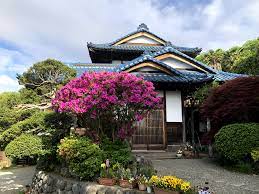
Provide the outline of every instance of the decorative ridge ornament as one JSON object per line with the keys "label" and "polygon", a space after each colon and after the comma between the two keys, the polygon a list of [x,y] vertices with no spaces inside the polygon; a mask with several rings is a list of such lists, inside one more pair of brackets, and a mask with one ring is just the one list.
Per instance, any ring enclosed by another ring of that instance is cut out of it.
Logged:
{"label": "decorative ridge ornament", "polygon": [[146,24],[142,23],[138,26],[137,31],[143,31],[144,30],[145,31],[149,31],[149,29]]}

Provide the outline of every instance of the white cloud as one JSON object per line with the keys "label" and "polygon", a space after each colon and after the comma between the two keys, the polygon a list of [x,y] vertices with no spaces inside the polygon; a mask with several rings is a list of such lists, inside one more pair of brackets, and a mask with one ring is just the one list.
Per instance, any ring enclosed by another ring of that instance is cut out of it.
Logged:
{"label": "white cloud", "polygon": [[0,75],[0,94],[1,92],[12,91],[16,91],[22,87],[22,86],[19,85],[16,79],[14,79],[6,75]]}
{"label": "white cloud", "polygon": [[34,62],[48,58],[55,58],[63,61],[86,62],[90,61],[86,45],[87,42],[92,42],[101,43],[110,42],[136,29],[137,25],[143,22],[147,24],[152,32],[156,33],[176,45],[183,46],[196,46],[205,49],[228,48],[237,44],[242,44],[244,41],[258,37],[259,29],[259,14],[258,10],[259,4],[259,0],[250,0],[249,2],[241,0],[231,0],[227,1],[219,0],[215,0],[209,1],[205,4],[197,3],[197,5],[190,5],[190,1],[182,1],[187,5],[179,7],[172,3],[161,6],[166,1],[156,0],[94,0],[96,1],[84,0],[67,1],[61,0],[47,0],[41,1],[29,0],[25,1],[15,0],[10,0],[6,1],[1,1],[0,10],[0,39],[9,41],[15,44],[22,52],[0,50],[0,65],[1,75],[5,70],[12,71],[14,75],[17,71],[21,72]]}
{"label": "white cloud", "polygon": [[21,73],[23,72],[30,66],[33,59],[29,56],[26,56],[25,54],[15,50],[9,50],[4,48],[0,48],[0,72],[3,73]]}

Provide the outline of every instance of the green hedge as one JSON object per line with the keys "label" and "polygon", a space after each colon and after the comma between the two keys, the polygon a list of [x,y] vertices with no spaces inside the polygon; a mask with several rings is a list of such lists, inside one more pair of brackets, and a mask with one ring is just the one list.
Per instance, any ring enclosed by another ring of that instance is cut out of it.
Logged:
{"label": "green hedge", "polygon": [[76,138],[71,137],[69,138],[65,138],[61,141],[61,145],[58,146],[58,153],[61,158],[65,160],[69,167],[69,169],[72,175],[81,179],[87,180],[91,180],[98,175],[98,174],[100,170],[100,166],[103,160],[103,152],[99,147],[99,146],[93,143],[88,138],[84,137],[80,137]]}
{"label": "green hedge", "polygon": [[8,143],[9,143],[24,132],[29,132],[45,130],[44,123],[45,114],[46,115],[49,113],[45,112],[38,112],[36,113],[30,117],[13,125],[2,133],[0,136],[0,149],[4,149]]}
{"label": "green hedge", "polygon": [[253,149],[259,146],[259,124],[257,123],[246,123],[242,124],[235,124],[227,125],[221,128],[219,132],[215,135],[215,141],[216,149],[220,155],[221,156],[225,159],[226,159],[232,162],[236,162],[241,161],[248,157]]}
{"label": "green hedge", "polygon": [[5,152],[7,156],[13,159],[18,159],[22,158],[27,157],[35,158],[42,154],[43,154],[43,147],[42,142],[40,137],[29,134],[22,134],[22,135],[18,137],[8,144],[5,149]]}

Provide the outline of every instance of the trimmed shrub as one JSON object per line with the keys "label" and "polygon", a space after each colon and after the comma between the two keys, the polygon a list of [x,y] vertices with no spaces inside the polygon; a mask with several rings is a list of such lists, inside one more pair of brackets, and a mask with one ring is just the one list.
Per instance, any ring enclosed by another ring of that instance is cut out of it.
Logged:
{"label": "trimmed shrub", "polygon": [[67,163],[70,171],[72,175],[81,179],[87,180],[91,180],[96,177],[100,170],[100,167],[103,160],[103,153],[99,146],[93,143],[92,142],[92,141],[87,138],[83,137],[76,138],[70,137],[71,138],[66,138],[62,139],[57,151],[59,156],[64,159]]}
{"label": "trimmed shrub", "polygon": [[18,137],[8,144],[5,149],[5,152],[7,156],[13,159],[20,159],[25,157],[36,158],[40,155],[43,154],[43,148],[42,141],[40,137],[29,134],[22,134],[22,135]]}
{"label": "trimmed shrub", "polygon": [[39,110],[35,109],[25,110],[5,109],[1,109],[0,112],[0,132],[3,131],[4,131],[10,127],[12,125],[18,122],[26,119],[27,118],[28,118],[34,114],[35,114],[35,112]]}
{"label": "trimmed shrub", "polygon": [[3,150],[7,145],[9,143],[24,132],[36,132],[43,131],[45,130],[44,123],[44,118],[46,114],[49,114],[46,112],[38,112],[36,113],[30,117],[13,125],[2,133],[0,136],[0,149],[2,149]]}
{"label": "trimmed shrub", "polygon": [[219,132],[215,135],[215,140],[216,149],[222,158],[232,162],[236,162],[241,161],[245,159],[248,157],[253,149],[259,146],[259,124],[257,123],[245,123],[243,124],[235,124],[227,125],[221,128]]}
{"label": "trimmed shrub", "polygon": [[105,138],[101,143],[100,148],[104,151],[104,155],[105,159],[109,159],[113,165],[114,164],[117,162],[125,166],[127,166],[132,160],[133,162],[133,156],[131,152],[131,149],[128,142],[124,140],[124,141],[119,140],[115,140],[114,142],[111,141],[107,138]]}

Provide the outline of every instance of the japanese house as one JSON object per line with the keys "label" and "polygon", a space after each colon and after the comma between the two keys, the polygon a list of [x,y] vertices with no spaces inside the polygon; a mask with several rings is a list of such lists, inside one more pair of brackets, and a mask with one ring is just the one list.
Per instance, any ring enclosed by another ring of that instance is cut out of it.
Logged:
{"label": "japanese house", "polygon": [[214,80],[221,82],[235,78],[241,75],[216,70],[194,59],[201,51],[201,48],[189,48],[175,45],[159,36],[151,32],[145,24],[138,25],[137,30],[109,43],[96,44],[91,42],[87,44],[89,53],[92,63],[72,63],[68,65],[76,69],[79,76],[86,71],[94,71],[98,72],[105,71],[120,72],[125,71],[142,77],[146,80],[153,82],[154,85],[159,94],[163,99],[164,107],[160,110],[156,110],[151,113],[142,121],[137,124],[137,130],[132,140],[133,146],[143,149],[165,149],[169,145],[179,144],[186,141],[186,126],[185,101],[186,97],[190,92],[194,91],[200,86]]}

